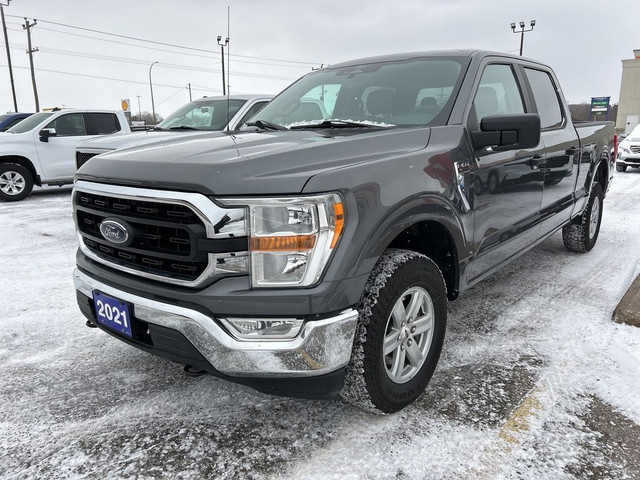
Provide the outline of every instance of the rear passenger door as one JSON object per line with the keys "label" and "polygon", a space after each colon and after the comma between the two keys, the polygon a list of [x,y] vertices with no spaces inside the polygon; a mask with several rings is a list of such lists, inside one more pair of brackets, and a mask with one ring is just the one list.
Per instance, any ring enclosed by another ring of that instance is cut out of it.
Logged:
{"label": "rear passenger door", "polygon": [[[474,153],[475,159],[473,170],[473,204],[474,240],[476,255],[471,272],[471,281],[483,277],[536,241],[539,229],[541,203],[543,191],[543,175],[538,164],[544,160],[544,151],[541,144],[534,148],[518,150],[496,151],[490,147],[476,148]],[[481,69],[481,75],[474,88],[473,101],[467,119],[468,131],[478,131],[482,118],[495,115],[530,113],[532,107],[517,64],[505,59],[486,59]]]}
{"label": "rear passenger door", "polygon": [[569,219],[574,203],[574,192],[576,183],[580,150],[579,138],[572,124],[567,120],[568,115],[563,104],[557,84],[551,72],[537,66],[523,68],[525,78],[530,86],[534,107],[541,119],[541,140],[545,147],[545,162],[540,166],[544,176],[544,187],[541,210],[541,217],[542,221],[540,235],[542,236],[553,231]]}

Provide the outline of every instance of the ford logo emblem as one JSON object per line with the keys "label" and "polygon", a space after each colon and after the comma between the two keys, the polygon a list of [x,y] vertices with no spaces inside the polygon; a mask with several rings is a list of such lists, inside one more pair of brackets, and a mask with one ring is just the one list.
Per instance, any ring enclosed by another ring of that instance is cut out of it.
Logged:
{"label": "ford logo emblem", "polygon": [[121,245],[129,243],[132,233],[126,222],[114,219],[106,219],[101,222],[99,227],[101,235],[108,241],[114,244]]}

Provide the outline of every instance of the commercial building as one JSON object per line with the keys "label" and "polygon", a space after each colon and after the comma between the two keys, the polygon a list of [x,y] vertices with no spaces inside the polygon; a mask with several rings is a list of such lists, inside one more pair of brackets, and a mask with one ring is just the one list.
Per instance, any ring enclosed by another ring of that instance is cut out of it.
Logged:
{"label": "commercial building", "polygon": [[616,131],[619,133],[624,133],[628,134],[634,127],[640,123],[640,48],[634,51],[634,59],[622,60],[623,68],[618,110],[616,121]]}

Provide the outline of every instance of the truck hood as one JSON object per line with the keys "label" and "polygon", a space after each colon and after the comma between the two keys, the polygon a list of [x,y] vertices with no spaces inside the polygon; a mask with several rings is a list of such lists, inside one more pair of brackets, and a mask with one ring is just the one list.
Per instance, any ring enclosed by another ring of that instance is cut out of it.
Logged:
{"label": "truck hood", "polygon": [[162,189],[199,192],[204,194],[224,196],[243,195],[275,195],[300,193],[309,179],[315,175],[339,168],[425,148],[431,135],[428,127],[366,131],[349,129],[334,131],[296,131],[213,133],[190,138],[176,138],[146,146],[106,153],[89,161],[79,169],[76,178],[85,180]]}
{"label": "truck hood", "polygon": [[81,151],[108,151],[137,146],[141,146],[166,140],[172,140],[176,138],[188,138],[195,136],[212,133],[209,131],[205,132],[201,131],[177,130],[172,131],[154,131],[140,132],[123,135],[110,135],[99,138],[83,141],[75,148]]}

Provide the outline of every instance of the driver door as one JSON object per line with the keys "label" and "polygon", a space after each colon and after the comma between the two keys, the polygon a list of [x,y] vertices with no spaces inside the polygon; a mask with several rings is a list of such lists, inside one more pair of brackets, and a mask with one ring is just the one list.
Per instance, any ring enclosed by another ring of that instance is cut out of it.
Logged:
{"label": "driver door", "polygon": [[35,145],[45,176],[42,181],[69,180],[76,172],[75,148],[78,143],[93,136],[88,134],[84,114],[80,113],[67,113],[59,116],[44,127],[46,129],[55,129],[57,136],[49,137],[47,141],[42,141],[39,132],[35,132]]}
{"label": "driver door", "polygon": [[[530,149],[496,151],[489,146],[474,150],[475,163],[473,187],[474,195],[473,207],[474,239],[476,254],[471,273],[470,281],[477,280],[487,275],[537,240],[540,221],[540,213],[543,190],[544,176],[539,166],[544,162],[544,150],[541,142],[537,147]],[[479,130],[480,121],[487,115],[520,114],[530,112],[514,66],[507,63],[489,63],[485,65],[474,96],[474,102],[469,113],[468,124],[469,131]]]}

